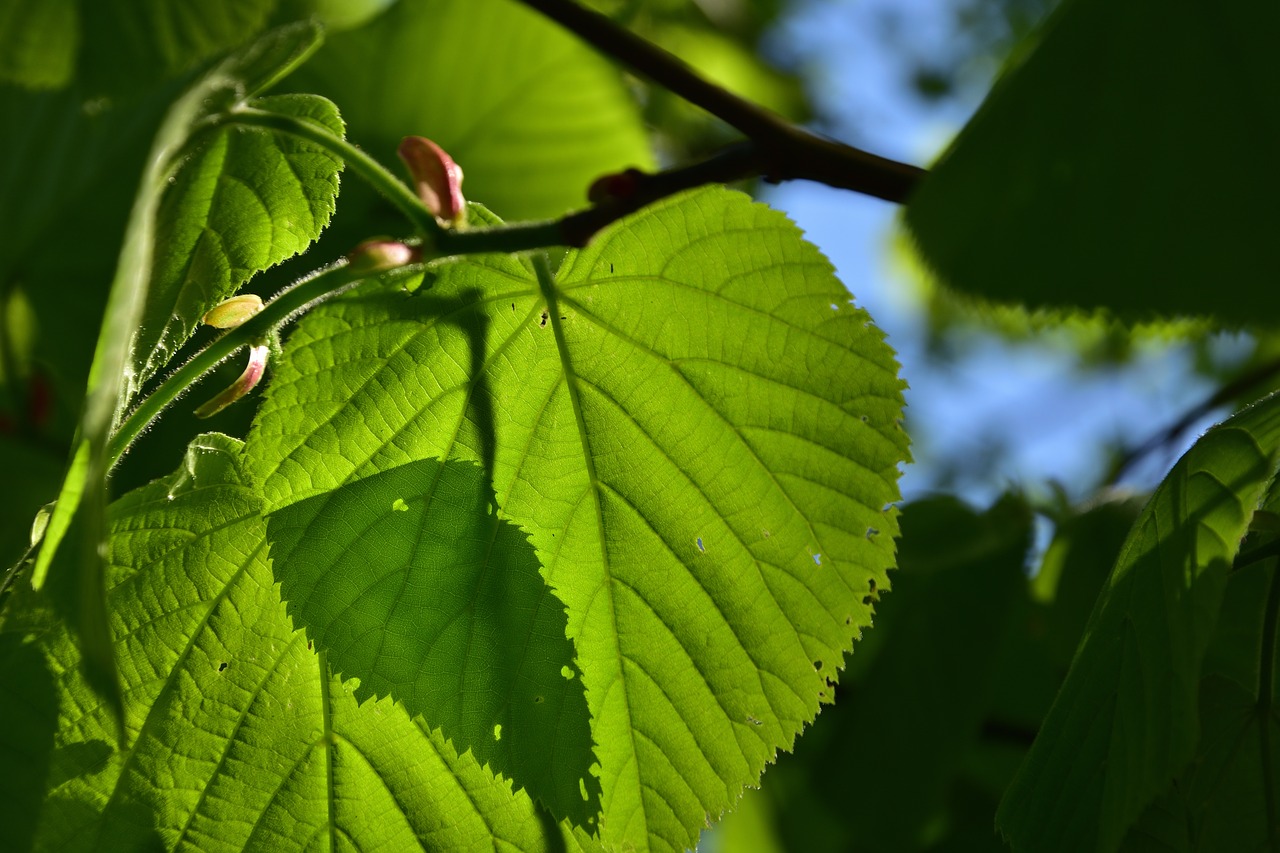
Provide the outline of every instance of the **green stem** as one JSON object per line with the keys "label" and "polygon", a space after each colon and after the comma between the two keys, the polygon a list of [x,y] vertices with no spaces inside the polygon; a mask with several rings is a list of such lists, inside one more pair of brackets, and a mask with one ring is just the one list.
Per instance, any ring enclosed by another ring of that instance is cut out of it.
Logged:
{"label": "green stem", "polygon": [[1280,853],[1280,820],[1278,816],[1271,745],[1272,705],[1274,682],[1276,635],[1277,625],[1280,620],[1280,565],[1273,566],[1270,588],[1265,612],[1260,657],[1257,708],[1260,728],[1259,732],[1268,846],[1273,853]]}
{"label": "green stem", "polygon": [[[344,259],[299,281],[265,304],[260,312],[242,324],[211,342],[177,370],[171,374],[126,417],[108,442],[108,470],[112,469],[138,437],[164,410],[215,367],[243,347],[263,339],[305,309],[319,302],[332,297],[369,278],[369,274],[352,271]],[[396,279],[419,273],[423,269],[419,263],[382,274],[381,279]]]}
{"label": "green stem", "polygon": [[407,186],[375,159],[356,146],[319,124],[294,116],[244,106],[213,118],[213,124],[234,124],[265,129],[294,136],[311,142],[338,156],[382,194],[408,218],[416,230],[432,244],[445,232],[433,215]]}

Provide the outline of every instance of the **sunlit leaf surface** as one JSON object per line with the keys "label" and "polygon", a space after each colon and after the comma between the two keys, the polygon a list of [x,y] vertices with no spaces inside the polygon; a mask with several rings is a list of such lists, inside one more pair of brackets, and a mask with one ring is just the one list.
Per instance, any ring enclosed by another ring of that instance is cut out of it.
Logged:
{"label": "sunlit leaf surface", "polygon": [[6,768],[0,805],[0,849],[107,850],[390,849],[462,850],[480,847],[531,850],[577,849],[579,845],[538,812],[530,799],[512,791],[390,701],[360,703],[289,620],[271,573],[257,491],[240,471],[238,442],[211,434],[196,439],[183,466],[171,476],[125,496],[111,507],[108,592],[122,676],[129,749],[116,750],[113,720],[79,675],[76,647],[64,626],[44,626],[30,596],[22,620],[9,622],[0,638],[0,674],[7,688],[0,712],[0,755]]}
{"label": "sunlit leaf surface", "polygon": [[[447,514],[420,507],[439,462],[473,464],[492,493],[496,518],[527,535],[552,589],[567,608],[567,630],[586,689],[602,796],[600,831],[606,843],[682,851],[753,782],[778,749],[788,747],[830,693],[845,652],[872,615],[871,589],[886,589],[894,551],[896,479],[907,445],[899,424],[902,386],[891,351],[819,254],[784,217],[735,193],[711,189],[661,203],[599,236],[590,249],[568,256],[555,274],[519,258],[485,257],[443,265],[432,282],[413,293],[371,286],[313,313],[294,331],[246,450],[264,486],[269,531],[307,501],[351,499],[380,532],[402,522],[424,551],[457,536]],[[370,539],[363,582],[336,572],[309,586],[311,569],[285,557],[275,567],[295,618],[320,637],[343,628],[339,603],[356,587],[408,574],[390,534]],[[418,695],[403,654],[382,655],[374,635],[347,672],[402,699]],[[362,528],[353,511],[333,514],[313,533],[327,548],[351,540]],[[433,636],[423,632],[393,642],[416,645],[416,661],[429,660]],[[512,765],[510,777],[527,786],[533,768]],[[402,470],[406,481],[381,489],[385,472]]]}

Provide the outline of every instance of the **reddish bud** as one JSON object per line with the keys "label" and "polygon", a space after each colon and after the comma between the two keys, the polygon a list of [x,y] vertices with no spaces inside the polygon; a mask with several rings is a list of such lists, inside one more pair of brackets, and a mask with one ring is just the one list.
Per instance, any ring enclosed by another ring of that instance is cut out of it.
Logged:
{"label": "reddish bud", "polygon": [[588,200],[594,204],[599,204],[610,201],[625,200],[633,197],[638,190],[645,173],[635,168],[628,168],[622,172],[607,174],[595,180],[588,189]]}
{"label": "reddish bud", "polygon": [[194,413],[198,418],[209,418],[218,413],[250,392],[261,379],[265,372],[270,351],[267,345],[255,345],[250,347],[249,361],[241,376],[233,383],[213,398],[197,408]]}
{"label": "reddish bud", "polygon": [[398,149],[398,154],[407,167],[413,182],[414,188],[425,207],[433,213],[443,227],[458,227],[465,223],[466,214],[465,201],[461,189],[463,174],[462,170],[445,151],[432,141],[423,137],[411,136],[403,140]]}

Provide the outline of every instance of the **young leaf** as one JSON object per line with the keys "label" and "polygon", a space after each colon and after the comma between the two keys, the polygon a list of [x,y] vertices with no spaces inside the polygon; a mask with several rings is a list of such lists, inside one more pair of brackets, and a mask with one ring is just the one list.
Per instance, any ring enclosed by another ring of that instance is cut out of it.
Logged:
{"label": "young leaf", "polygon": [[[272,513],[424,460],[477,462],[496,496],[497,516],[527,533],[551,587],[568,608],[568,629],[586,688],[602,782],[601,838],[607,845],[686,850],[709,819],[724,813],[828,700],[844,654],[871,616],[868,590],[885,589],[894,549],[897,465],[907,456],[897,366],[880,333],[850,301],[827,261],[779,214],[726,190],[705,190],[665,201],[600,234],[589,249],[567,255],[556,275],[505,256],[477,258],[440,267],[432,288],[409,296],[397,290],[369,288],[311,313],[294,331],[246,448]],[[328,589],[305,589],[286,573],[285,600],[329,597]],[[352,538],[337,515],[323,532],[337,544]],[[450,533],[428,524],[413,532],[425,542]],[[374,553],[365,578],[385,574]],[[420,661],[433,638],[418,636]]]}
{"label": "young leaf", "polygon": [[290,623],[271,574],[257,489],[241,472],[238,442],[217,434],[194,439],[182,468],[171,476],[125,496],[112,505],[108,581],[114,635],[122,672],[130,750],[115,750],[112,720],[77,672],[75,643],[64,625],[43,625],[33,607],[22,608],[24,624],[8,623],[0,639],[0,682],[7,700],[0,704],[0,760],[7,769],[0,807],[0,848],[61,850],[300,849],[312,843],[329,848],[467,850],[483,844],[530,851],[576,849],[590,839],[568,835],[538,812],[534,802],[493,779],[470,755],[461,755],[392,702],[359,702]]}
{"label": "young leaf", "polygon": [[1260,323],[1280,312],[1280,292],[1261,271],[1274,266],[1270,245],[1280,224],[1280,170],[1269,167],[1280,132],[1280,113],[1274,93],[1280,89],[1280,65],[1270,60],[1280,23],[1280,5],[1268,0],[1244,0],[1211,12],[1195,2],[1067,0],[1056,10],[918,190],[905,216],[925,258],[946,283],[971,294],[1041,306],[1105,307],[1128,317],[1189,314],[1213,315],[1235,323]]}
{"label": "young leaf", "polygon": [[1024,764],[1001,804],[997,822],[1016,850],[1113,851],[1139,816],[1191,759],[1199,736],[1198,710],[1201,664],[1216,624],[1229,568],[1260,500],[1274,478],[1280,445],[1280,396],[1274,396],[1209,431],[1179,462],[1144,509],[1094,610],[1069,675]]}
{"label": "young leaf", "polygon": [[467,173],[467,196],[513,219],[553,216],[585,204],[584,188],[597,176],[629,166],[651,167],[653,161],[639,114],[617,70],[575,38],[521,6],[504,0],[473,0],[464,4],[445,0],[418,0],[399,3],[361,29],[335,34],[291,84],[324,95],[341,104],[352,136],[373,153],[390,159],[403,136],[422,135],[433,139],[461,165]]}
{"label": "young leaf", "polygon": [[[229,128],[212,135],[182,167],[163,199],[158,214],[156,256],[146,311],[135,346],[138,385],[160,372],[196,329],[203,313],[236,291],[256,273],[304,250],[321,232],[334,212],[342,160],[312,144],[287,136],[254,129]],[[335,105],[318,96],[288,95],[251,100],[252,107],[312,120],[341,137],[344,129]]]}

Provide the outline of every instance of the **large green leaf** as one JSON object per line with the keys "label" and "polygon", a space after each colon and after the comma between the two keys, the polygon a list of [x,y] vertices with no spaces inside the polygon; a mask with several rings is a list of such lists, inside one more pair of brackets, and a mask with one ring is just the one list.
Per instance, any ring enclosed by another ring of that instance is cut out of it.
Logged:
{"label": "large green leaf", "polygon": [[[544,266],[506,257],[473,258],[440,267],[432,289],[411,294],[372,287],[312,312],[292,335],[247,447],[271,514],[429,459],[478,464],[496,499],[497,517],[527,533],[552,589],[564,603],[590,710],[602,789],[602,840],[637,849],[685,849],[753,783],[779,748],[786,748],[827,699],[852,639],[871,621],[870,589],[885,590],[894,552],[896,477],[906,453],[900,382],[892,353],[865,313],[855,308],[827,262],[782,215],[723,189],[699,191],[660,203],[600,235],[589,249],[569,255],[553,277]],[[333,600],[393,569],[380,563],[386,544],[369,552],[365,581],[330,579],[315,589],[290,588],[291,568],[281,564],[286,599]],[[402,499],[422,522],[402,535],[451,541],[455,534],[413,505],[426,483]],[[335,516],[321,534],[341,544],[360,529]],[[400,494],[386,489],[369,498],[368,515],[387,514]],[[417,644],[417,661],[430,654],[431,635],[394,639]],[[333,630],[294,608],[309,631]],[[402,661],[375,661],[378,671]]]}
{"label": "large green leaf", "polygon": [[405,135],[424,135],[441,144],[466,171],[465,194],[512,219],[551,216],[585,204],[588,184],[602,173],[653,164],[638,112],[617,70],[563,30],[509,0],[474,0],[465,4],[443,0],[416,0],[400,3],[362,29],[336,34],[292,82],[299,90],[321,93],[341,105],[352,137],[377,157],[393,161],[395,148]]}
{"label": "large green leaf", "polygon": [[973,294],[1035,305],[1107,307],[1127,316],[1206,314],[1241,323],[1268,323],[1280,310],[1280,292],[1263,272],[1274,264],[1270,247],[1280,226],[1280,171],[1267,166],[1280,139],[1280,65],[1273,61],[1275,35],[1280,32],[1280,4],[1265,0],[1209,5],[1191,0],[1066,0],[1003,78],[918,191],[907,211],[907,222],[929,264],[952,286]]}
{"label": "large green leaf", "polygon": [[6,767],[0,849],[85,850],[401,849],[460,850],[496,844],[506,849],[553,850],[579,846],[522,797],[391,702],[359,702],[291,624],[270,571],[258,491],[240,472],[238,442],[212,434],[196,439],[180,471],[117,501],[112,507],[108,581],[114,635],[122,668],[129,750],[115,750],[113,721],[77,672],[77,648],[64,626],[45,627],[24,607],[25,629],[10,623],[0,639],[0,679],[6,699],[0,706],[0,757]]}
{"label": "large green leaf", "polygon": [[[314,144],[262,130],[231,127],[212,136],[181,168],[159,207],[155,259],[146,312],[135,344],[139,383],[162,371],[179,347],[189,339],[207,309],[238,290],[252,275],[306,249],[319,235],[334,212],[342,160]],[[252,100],[249,106],[313,121],[341,137],[344,128],[335,105],[318,96],[286,95]]]}
{"label": "large green leaf", "polygon": [[1201,664],[1218,620],[1229,568],[1253,515],[1274,476],[1280,441],[1280,396],[1274,396],[1213,429],[1184,456],[1154,495],[1139,519],[1096,606],[1065,683],[1027,759],[1001,805],[998,822],[1016,850],[1114,850],[1140,815],[1192,758],[1200,735],[1199,706]]}

